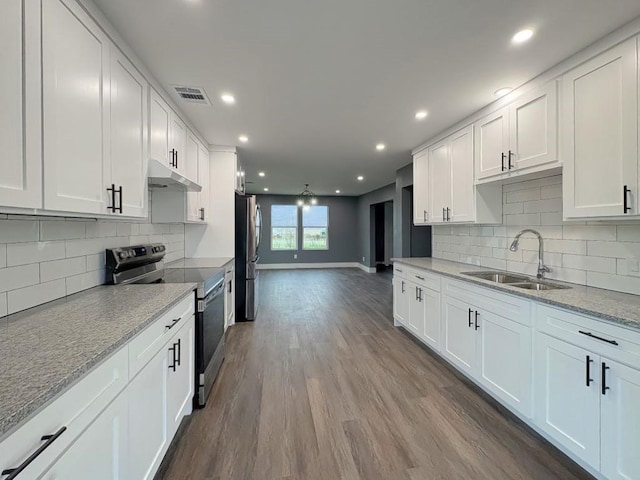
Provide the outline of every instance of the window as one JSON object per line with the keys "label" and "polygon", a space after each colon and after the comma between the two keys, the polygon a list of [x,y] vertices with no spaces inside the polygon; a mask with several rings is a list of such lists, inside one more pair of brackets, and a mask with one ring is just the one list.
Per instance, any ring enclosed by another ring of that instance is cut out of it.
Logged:
{"label": "window", "polygon": [[328,250],[328,206],[312,206],[303,208],[302,220],[303,234],[303,250]]}
{"label": "window", "polygon": [[297,250],[298,237],[297,233],[298,229],[298,208],[294,205],[272,205],[271,210],[271,250]]}

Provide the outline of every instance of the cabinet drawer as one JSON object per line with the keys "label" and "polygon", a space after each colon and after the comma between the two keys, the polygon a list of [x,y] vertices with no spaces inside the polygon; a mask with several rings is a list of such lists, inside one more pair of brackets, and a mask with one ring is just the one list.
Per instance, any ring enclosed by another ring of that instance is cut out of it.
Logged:
{"label": "cabinet drawer", "polygon": [[626,364],[634,368],[640,368],[640,332],[610,324],[595,318],[544,305],[536,304],[535,321],[537,330],[574,344],[595,353]]}
{"label": "cabinet drawer", "polygon": [[195,308],[195,296],[192,294],[185,298],[152,324],[144,330],[129,343],[129,379],[132,379],[154,356],[171,338],[175,332],[175,326],[181,327],[181,323],[188,319],[194,314]]}
{"label": "cabinet drawer", "polygon": [[393,271],[393,275],[397,277],[403,278],[407,278],[407,275],[408,267],[405,265],[397,263],[394,263]]}
{"label": "cabinet drawer", "polygon": [[38,413],[0,444],[0,470],[16,468],[24,462],[31,455],[46,444],[42,436],[55,434],[66,428],[57,438],[49,440],[49,446],[45,449],[22,471],[19,478],[36,478],[56,460],[67,448],[93,421],[125,387],[128,382],[128,360],[127,347],[124,347],[90,372],[77,383]]}
{"label": "cabinet drawer", "polygon": [[441,276],[427,271],[415,268],[406,268],[405,271],[406,276],[405,278],[420,286],[439,292],[441,289],[440,283],[441,281]]}
{"label": "cabinet drawer", "polygon": [[481,287],[462,281],[448,279],[443,280],[443,293],[449,297],[461,299],[471,303],[477,307],[494,313],[527,326],[531,326],[531,301],[499,292],[489,288]]}

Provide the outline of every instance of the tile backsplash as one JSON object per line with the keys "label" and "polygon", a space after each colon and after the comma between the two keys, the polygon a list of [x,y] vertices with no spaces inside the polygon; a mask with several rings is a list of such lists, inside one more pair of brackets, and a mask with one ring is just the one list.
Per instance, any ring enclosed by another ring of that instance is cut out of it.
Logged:
{"label": "tile backsplash", "polygon": [[534,275],[537,270],[538,245],[536,237],[526,234],[522,236],[518,252],[511,252],[508,248],[514,236],[523,228],[534,228],[542,234],[545,248],[544,261],[553,270],[546,277],[560,280],[628,293],[640,294],[640,274],[638,264],[640,257],[640,222],[562,222],[562,175],[555,175],[544,178],[503,185],[503,226],[433,226],[433,257]]}
{"label": "tile backsplash", "polygon": [[167,245],[166,261],[184,258],[184,224],[164,224],[136,223],[50,217],[26,217],[10,215],[0,215],[0,317],[50,301],[105,283],[105,249],[125,245],[131,245],[146,242],[160,242]]}

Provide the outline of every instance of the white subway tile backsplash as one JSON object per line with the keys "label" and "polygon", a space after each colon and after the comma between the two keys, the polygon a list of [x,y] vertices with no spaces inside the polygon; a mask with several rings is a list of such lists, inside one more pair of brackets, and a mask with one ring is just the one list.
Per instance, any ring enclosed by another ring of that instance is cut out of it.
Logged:
{"label": "white subway tile backsplash", "polygon": [[86,223],[86,239],[94,238],[117,237],[117,224],[110,222],[95,222],[91,223]]}
{"label": "white subway tile backsplash", "polygon": [[2,317],[8,314],[7,298],[7,294],[8,293],[4,292],[0,294],[0,317]]}
{"label": "white subway tile backsplash", "polygon": [[59,240],[76,239],[85,238],[85,222],[73,221],[50,220],[40,222],[40,240],[44,241]]}
{"label": "white subway tile backsplash", "polygon": [[514,236],[522,229],[532,228],[540,232],[545,242],[545,262],[553,271],[546,276],[549,278],[626,292],[640,294],[640,221],[620,223],[610,222],[563,221],[562,206],[562,175],[548,177],[503,185],[503,226],[493,226],[493,235],[488,235],[486,226],[433,226],[433,257],[482,265],[488,267],[508,270],[532,275],[536,274],[538,255],[538,243],[534,236],[525,233],[520,242],[520,250],[511,253],[508,249]]}
{"label": "white subway tile backsplash", "polygon": [[39,283],[39,264],[31,264],[29,265],[25,265],[0,269],[0,292],[3,292],[17,289]]}
{"label": "white subway tile backsplash", "polygon": [[26,242],[35,242],[39,240],[39,222],[35,220],[26,220],[0,219],[0,244]]}
{"label": "white subway tile backsplash", "polygon": [[6,253],[6,245],[0,245],[0,268],[3,268],[7,266],[6,260],[7,262]]}
{"label": "white subway tile backsplash", "polygon": [[105,269],[96,270],[77,275],[68,277],[65,279],[66,283],[66,295],[70,295],[105,283]]}
{"label": "white subway tile backsplash", "polygon": [[106,256],[104,251],[100,251],[102,252],[91,255],[87,255],[86,260],[86,271],[93,271],[105,268],[106,262]]}
{"label": "white subway tile backsplash", "polygon": [[62,241],[55,242],[47,242],[19,243],[7,245],[7,266],[14,266],[48,261],[65,258],[65,243]]}
{"label": "white subway tile backsplash", "polygon": [[46,282],[86,272],[86,257],[81,257],[69,258],[40,263],[40,282]]}
{"label": "white subway tile backsplash", "polygon": [[7,293],[8,303],[8,313],[10,314],[48,302],[65,296],[65,279],[61,279],[39,284],[11,291]]}

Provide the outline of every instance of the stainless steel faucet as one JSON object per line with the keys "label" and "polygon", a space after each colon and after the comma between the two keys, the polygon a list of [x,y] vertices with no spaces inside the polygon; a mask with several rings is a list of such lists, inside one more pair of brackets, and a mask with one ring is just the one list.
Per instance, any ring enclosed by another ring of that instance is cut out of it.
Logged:
{"label": "stainless steel faucet", "polygon": [[531,233],[537,236],[539,243],[539,249],[538,268],[537,279],[543,279],[545,273],[550,273],[551,269],[545,265],[543,260],[544,250],[544,244],[543,239],[541,235],[538,231],[531,229],[524,229],[517,234],[514,239],[510,246],[510,251],[515,252],[518,250],[519,242],[521,236],[525,233]]}

